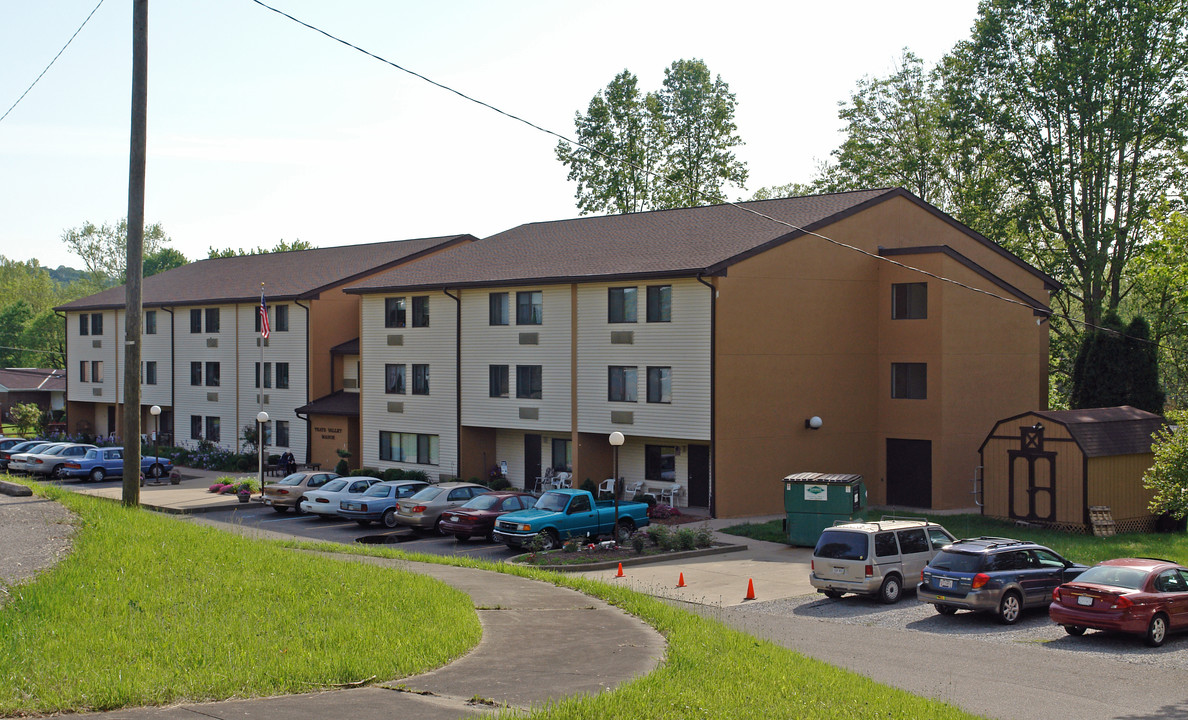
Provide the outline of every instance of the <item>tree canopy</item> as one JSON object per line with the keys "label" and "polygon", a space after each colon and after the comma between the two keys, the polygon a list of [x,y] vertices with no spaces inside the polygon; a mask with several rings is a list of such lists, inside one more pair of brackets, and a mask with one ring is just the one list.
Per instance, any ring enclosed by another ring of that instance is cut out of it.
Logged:
{"label": "tree canopy", "polygon": [[[61,239],[73,253],[81,258],[93,284],[100,289],[120,285],[125,282],[127,254],[127,220],[123,219],[116,224],[105,223],[99,227],[88,221],[82,226],[64,231]],[[156,223],[144,227],[144,255],[148,257],[159,251],[171,241],[160,224]]]}
{"label": "tree canopy", "polygon": [[242,248],[227,248],[220,250],[210,247],[208,251],[208,259],[225,258],[301,250],[312,249],[312,245],[309,241],[295,240],[291,244],[282,239],[271,250],[260,247],[246,250]]}

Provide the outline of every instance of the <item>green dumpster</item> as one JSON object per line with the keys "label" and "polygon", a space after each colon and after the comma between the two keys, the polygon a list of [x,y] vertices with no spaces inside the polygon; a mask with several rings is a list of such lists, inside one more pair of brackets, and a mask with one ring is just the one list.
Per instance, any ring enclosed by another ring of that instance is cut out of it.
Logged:
{"label": "green dumpster", "polygon": [[867,495],[862,476],[854,474],[834,474],[810,472],[801,472],[784,477],[785,530],[790,545],[814,547],[822,531],[840,521],[865,519]]}

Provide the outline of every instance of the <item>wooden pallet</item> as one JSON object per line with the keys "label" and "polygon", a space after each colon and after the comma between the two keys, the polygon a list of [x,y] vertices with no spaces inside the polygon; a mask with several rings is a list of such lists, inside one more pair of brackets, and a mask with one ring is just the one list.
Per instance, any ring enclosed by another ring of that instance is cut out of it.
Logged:
{"label": "wooden pallet", "polygon": [[1089,506],[1089,512],[1090,520],[1094,535],[1098,537],[1107,537],[1115,535],[1117,531],[1116,524],[1112,518],[1111,511],[1109,506]]}

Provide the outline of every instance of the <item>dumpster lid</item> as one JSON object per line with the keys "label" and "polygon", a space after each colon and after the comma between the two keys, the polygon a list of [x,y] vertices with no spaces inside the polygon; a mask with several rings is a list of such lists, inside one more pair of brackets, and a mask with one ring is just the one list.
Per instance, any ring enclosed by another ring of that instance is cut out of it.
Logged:
{"label": "dumpster lid", "polygon": [[824,484],[847,484],[862,480],[862,476],[857,474],[820,473],[814,472],[801,472],[791,474],[783,478],[782,482],[798,482]]}

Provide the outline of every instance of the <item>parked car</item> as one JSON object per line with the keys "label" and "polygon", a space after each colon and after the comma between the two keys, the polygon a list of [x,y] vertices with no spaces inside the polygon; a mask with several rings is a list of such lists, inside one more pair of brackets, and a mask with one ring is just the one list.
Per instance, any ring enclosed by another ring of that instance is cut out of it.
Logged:
{"label": "parked car", "polygon": [[316,471],[301,471],[289,475],[275,483],[268,483],[263,487],[264,504],[270,506],[278,513],[284,513],[293,508],[299,515],[305,511],[299,506],[306,491],[322,488],[330,481],[339,477],[337,473]]}
{"label": "parked car", "polygon": [[[82,458],[71,458],[64,463],[59,475],[64,478],[87,478],[98,483],[106,477],[122,477],[124,466],[123,448],[118,447],[90,448]],[[142,456],[140,460],[140,473],[148,477],[161,477],[172,471],[173,465],[170,457]]]}
{"label": "parked car", "polygon": [[301,510],[316,515],[321,518],[332,517],[338,515],[340,508],[340,503],[344,500],[362,495],[369,487],[380,482],[379,478],[363,476],[341,477],[331,480],[318,489],[305,491],[299,505]]}
{"label": "parked car", "polygon": [[417,529],[438,531],[438,524],[441,514],[446,510],[458,508],[475,496],[489,492],[487,487],[473,483],[461,482],[448,482],[426,487],[407,499],[399,500],[397,504],[397,523]]}
{"label": "parked car", "polygon": [[81,459],[90,450],[97,446],[86,444],[68,443],[48,449],[41,453],[36,453],[29,455],[25,462],[25,471],[33,476],[43,476],[53,479],[59,479],[66,463],[74,460]]}
{"label": "parked car", "polygon": [[539,536],[543,549],[552,549],[560,545],[561,541],[571,537],[591,537],[614,534],[620,542],[625,542],[635,529],[649,524],[647,503],[638,502],[619,502],[617,518],[614,500],[596,501],[589,491],[577,489],[564,489],[545,492],[532,509],[509,513],[496,520],[495,539],[511,548],[523,547]]}
{"label": "parked car", "polygon": [[847,522],[825,529],[820,536],[813,552],[809,583],[830,598],[839,598],[848,592],[874,597],[887,604],[895,603],[900,599],[905,582],[915,582],[924,568],[942,548],[954,542],[955,538],[941,525],[924,520],[887,517],[877,522]]}
{"label": "parked car", "polygon": [[416,480],[400,480],[378,483],[370,487],[360,496],[354,496],[340,502],[339,515],[347,519],[352,519],[362,526],[370,525],[374,521],[381,520],[386,527],[393,528],[398,525],[396,514],[396,503],[403,498],[409,498],[428,486],[427,482]]}
{"label": "parked car", "polygon": [[1086,566],[1069,561],[1048,548],[1031,542],[995,537],[980,537],[961,540],[942,550],[923,571],[917,590],[918,599],[932,604],[941,615],[952,615],[959,609],[994,612],[1001,622],[1009,625],[1017,622],[1024,608],[1048,606],[1055,587],[1074,579],[1086,570]]}
{"label": "parked car", "polygon": [[531,509],[536,504],[536,497],[529,493],[509,491],[499,491],[486,493],[476,496],[455,510],[446,511],[441,518],[439,529],[446,534],[453,534],[458,541],[465,541],[472,537],[481,536],[493,542],[496,519],[504,514],[521,510]]}
{"label": "parked car", "polygon": [[13,455],[17,455],[31,450],[39,445],[45,444],[46,440],[25,440],[27,441],[19,442],[5,450],[0,450],[0,469],[7,470]]}
{"label": "parked car", "polygon": [[1188,629],[1188,568],[1170,561],[1144,558],[1124,558],[1104,561],[1088,569],[1073,581],[1061,584],[1052,594],[1048,615],[1070,635],[1081,636],[1087,628],[1141,635],[1148,646],[1155,647],[1162,645],[1168,633]]}
{"label": "parked car", "polygon": [[10,449],[15,445],[28,441],[24,438],[14,437],[0,437],[0,451],[4,451]]}
{"label": "parked car", "polygon": [[68,444],[60,442],[43,441],[24,451],[12,455],[8,467],[8,472],[16,474],[24,474],[28,472],[28,464],[33,455],[43,453]]}

